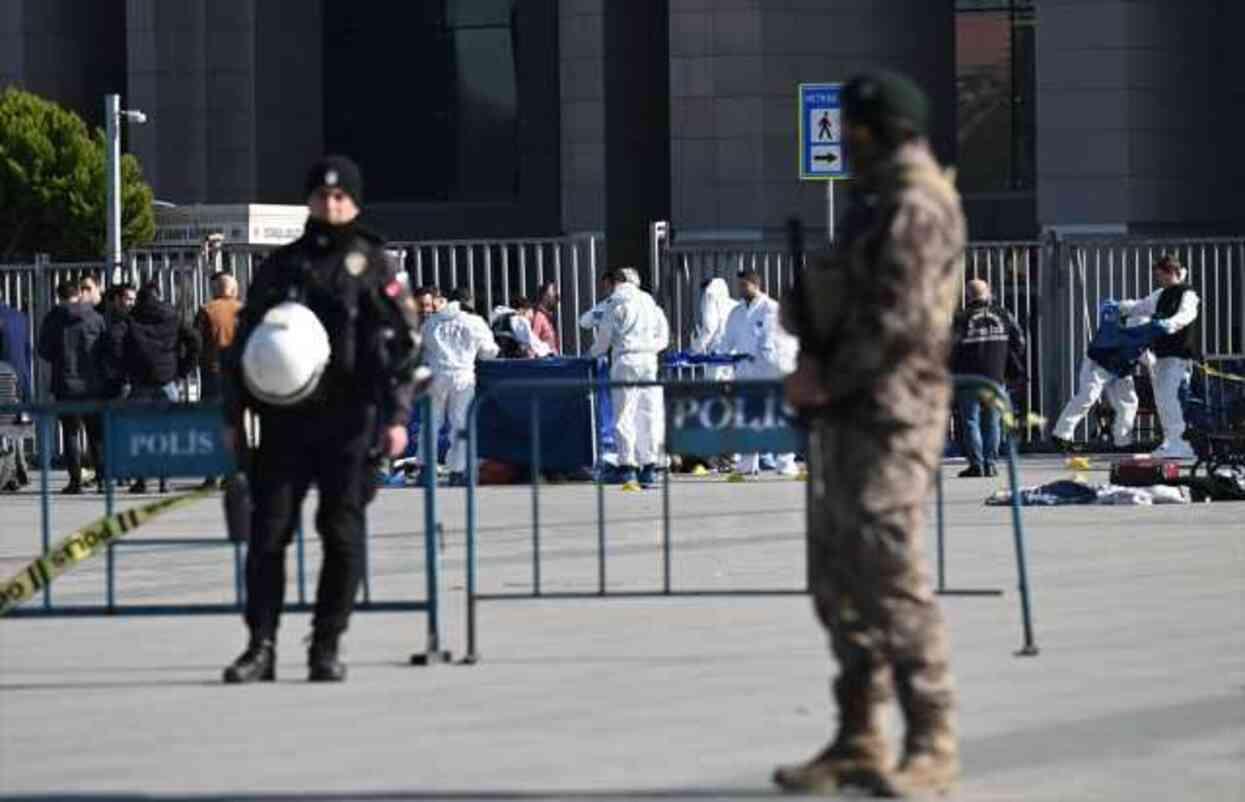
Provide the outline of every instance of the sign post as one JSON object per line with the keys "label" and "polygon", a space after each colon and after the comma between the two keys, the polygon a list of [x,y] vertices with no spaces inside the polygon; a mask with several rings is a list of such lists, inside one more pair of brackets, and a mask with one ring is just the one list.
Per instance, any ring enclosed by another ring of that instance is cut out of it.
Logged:
{"label": "sign post", "polygon": [[827,211],[827,235],[830,242],[834,242],[835,200],[834,182],[850,178],[843,152],[841,95],[842,83],[801,83],[798,88],[799,130],[799,164],[801,180],[820,180],[826,182]]}

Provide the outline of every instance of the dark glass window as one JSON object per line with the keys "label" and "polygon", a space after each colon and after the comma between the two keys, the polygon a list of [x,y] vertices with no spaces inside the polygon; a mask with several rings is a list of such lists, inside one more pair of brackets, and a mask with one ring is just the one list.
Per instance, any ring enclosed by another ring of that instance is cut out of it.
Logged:
{"label": "dark glass window", "polygon": [[513,0],[410,0],[397,4],[354,0],[324,4],[324,127],[326,150],[354,155],[365,171],[368,200],[383,202],[472,201],[515,201],[518,191],[518,121],[517,58]]}
{"label": "dark glass window", "polygon": [[1035,0],[957,0],[958,167],[960,188],[966,192],[992,192],[1033,189],[1036,164],[1035,139]]}

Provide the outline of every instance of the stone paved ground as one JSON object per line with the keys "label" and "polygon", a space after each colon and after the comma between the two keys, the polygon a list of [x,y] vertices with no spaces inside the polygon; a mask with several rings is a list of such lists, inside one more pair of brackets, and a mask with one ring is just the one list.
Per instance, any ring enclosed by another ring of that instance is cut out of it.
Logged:
{"label": "stone paved ground", "polygon": [[[423,648],[425,621],[420,614],[357,615],[348,638],[349,682],[336,688],[303,682],[304,614],[285,619],[278,684],[262,687],[222,687],[218,670],[241,648],[244,632],[235,617],[7,620],[0,623],[0,795],[12,798],[118,797],[456,799],[746,798],[771,795],[768,776],[773,764],[806,756],[824,744],[832,721],[826,685],[832,668],[806,598],[782,597],[493,603],[480,607],[481,662],[474,666],[409,667],[407,655]],[[1039,658],[1016,658],[1020,629],[1008,512],[980,505],[994,481],[948,479],[948,580],[956,588],[1005,587],[1003,598],[944,597],[961,695],[965,782],[954,798],[966,800],[1241,800],[1245,789],[1245,505],[1026,510],[1026,522]],[[680,587],[798,587],[803,577],[800,482],[680,481],[673,489],[673,577]],[[121,602],[229,601],[233,595],[229,550],[130,548],[119,562]],[[548,590],[592,590],[597,582],[595,496],[591,488],[563,486],[542,493],[542,586]],[[385,490],[374,508],[370,590],[377,599],[409,598],[423,587],[422,502],[416,490]],[[606,493],[609,588],[641,591],[660,582],[660,493]],[[481,492],[481,582],[484,590],[522,592],[531,587],[529,489],[492,487]],[[443,490],[438,498],[444,526],[445,645],[462,654],[463,490]],[[27,495],[0,499],[0,572],[8,576],[37,550],[38,498]],[[139,538],[219,535],[219,504],[209,500],[136,532]],[[56,583],[57,601],[94,602],[103,597],[102,561],[95,561]],[[64,534],[102,511],[97,498],[56,499],[52,531]],[[1064,475],[1057,463],[1034,458],[1022,466],[1028,484]],[[314,542],[308,548],[309,572],[318,564]]]}

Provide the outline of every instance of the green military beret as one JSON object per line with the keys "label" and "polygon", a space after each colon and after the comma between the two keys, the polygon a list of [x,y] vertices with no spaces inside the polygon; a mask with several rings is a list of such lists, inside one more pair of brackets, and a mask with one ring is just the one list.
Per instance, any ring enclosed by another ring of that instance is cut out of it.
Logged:
{"label": "green military beret", "polygon": [[879,72],[855,76],[843,89],[842,100],[843,114],[847,120],[879,129],[885,128],[893,121],[906,121],[916,133],[923,135],[927,132],[929,119],[929,101],[922,89],[909,79],[899,74],[887,72]]}

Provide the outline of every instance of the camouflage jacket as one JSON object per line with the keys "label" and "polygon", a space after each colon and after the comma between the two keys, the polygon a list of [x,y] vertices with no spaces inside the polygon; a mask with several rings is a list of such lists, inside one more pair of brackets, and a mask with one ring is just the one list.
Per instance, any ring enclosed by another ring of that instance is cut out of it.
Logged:
{"label": "camouflage jacket", "polygon": [[812,360],[829,400],[827,409],[807,411],[827,417],[915,425],[945,423],[949,386],[948,355],[966,237],[965,224],[958,194],[923,142],[903,146],[870,177],[869,185],[849,214],[848,230],[827,255],[812,261],[783,302],[783,325],[799,338],[802,360]]}

